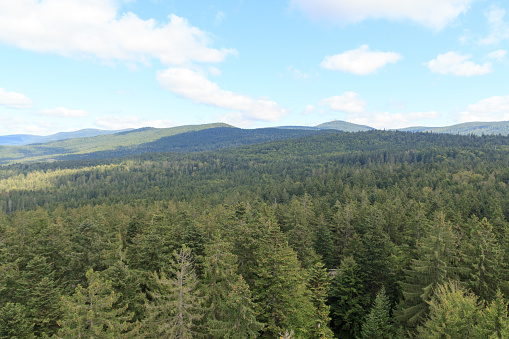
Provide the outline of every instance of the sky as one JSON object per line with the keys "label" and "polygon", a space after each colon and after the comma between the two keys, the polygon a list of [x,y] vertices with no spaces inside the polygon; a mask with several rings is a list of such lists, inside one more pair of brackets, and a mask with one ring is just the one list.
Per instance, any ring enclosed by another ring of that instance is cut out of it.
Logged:
{"label": "sky", "polygon": [[341,120],[383,129],[417,126],[443,126],[472,121],[509,121],[509,2],[502,0],[224,0],[0,0],[0,135],[17,134],[49,135],[58,132],[91,128],[112,130],[150,126],[160,128],[184,125],[223,122],[242,128],[300,125],[312,126],[332,120]]}

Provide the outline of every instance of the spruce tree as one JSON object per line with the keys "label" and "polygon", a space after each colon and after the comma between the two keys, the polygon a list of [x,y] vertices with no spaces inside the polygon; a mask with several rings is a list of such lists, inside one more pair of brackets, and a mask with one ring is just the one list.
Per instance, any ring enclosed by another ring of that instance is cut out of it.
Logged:
{"label": "spruce tree", "polygon": [[87,284],[87,289],[79,285],[72,296],[62,298],[63,319],[59,322],[61,327],[57,334],[57,338],[125,338],[136,337],[136,332],[130,322],[132,318],[132,313],[125,312],[127,307],[119,308],[115,308],[115,304],[119,298],[112,288],[110,281],[104,279],[99,272],[95,272],[91,269],[86,272]]}
{"label": "spruce tree", "polygon": [[475,330],[474,328],[480,316],[480,312],[476,296],[472,293],[460,287],[458,281],[450,281],[437,285],[432,298],[428,303],[430,307],[430,311],[429,316],[422,326],[418,327],[419,338],[471,338]]}
{"label": "spruce tree", "polygon": [[26,339],[35,338],[33,331],[33,325],[29,318],[27,308],[20,304],[8,302],[0,308],[0,338],[5,339]]}
{"label": "spruce tree", "polygon": [[156,290],[151,293],[154,302],[148,306],[148,318],[146,323],[146,327],[149,337],[166,338],[175,338],[182,339],[195,338],[199,330],[197,323],[203,317],[202,300],[198,287],[198,280],[194,268],[191,251],[189,248],[184,245],[179,251],[173,251],[174,260],[170,261],[168,269],[170,277],[167,277],[164,271],[159,274],[154,273],[156,282]]}
{"label": "spruce tree", "polygon": [[466,270],[461,266],[460,257],[457,246],[457,236],[453,231],[450,223],[446,221],[443,214],[439,214],[429,228],[427,236],[422,239],[418,246],[418,257],[412,260],[410,269],[405,271],[405,281],[401,283],[404,299],[398,307],[397,313],[397,317],[401,325],[409,329],[415,328],[424,319],[428,312],[428,303],[431,299],[438,285],[444,283],[449,279],[458,277]]}
{"label": "spruce tree", "polygon": [[388,339],[393,337],[392,326],[390,322],[390,302],[385,292],[385,288],[382,286],[376,297],[371,310],[363,324],[362,327],[361,337],[365,339],[379,338],[382,339]]}
{"label": "spruce tree", "polygon": [[471,225],[470,236],[464,243],[465,249],[465,261],[469,270],[468,285],[477,296],[479,296],[480,300],[489,303],[493,300],[497,292],[497,288],[507,291],[507,271],[504,259],[504,254],[497,241],[492,227],[485,217],[480,221],[474,217],[470,222]]}
{"label": "spruce tree", "polygon": [[329,276],[327,270],[321,262],[317,262],[310,271],[310,278],[308,283],[308,287],[311,293],[311,298],[316,315],[315,317],[316,321],[310,333],[310,335],[314,338],[326,339],[333,338],[333,333],[329,326],[329,323],[331,319],[329,316],[330,306],[326,304],[328,294]]}
{"label": "spruce tree", "polygon": [[222,240],[217,236],[213,242],[205,247],[203,288],[206,300],[205,307],[206,311],[204,325],[210,336],[214,338],[256,338],[263,325],[257,321],[249,287],[241,275],[237,273],[237,257],[231,253],[232,246]]}
{"label": "spruce tree", "polygon": [[362,320],[366,315],[365,306],[369,304],[369,295],[367,294],[362,281],[362,269],[357,263],[353,257],[349,256],[344,258],[341,263],[340,269],[335,272],[331,283],[329,295],[329,303],[331,306],[331,311],[332,319],[331,326],[336,336],[343,338],[356,338],[360,335]]}
{"label": "spruce tree", "polygon": [[261,241],[256,255],[257,259],[256,273],[258,278],[254,281],[254,296],[259,308],[259,321],[266,324],[262,337],[272,338],[288,330],[294,330],[297,335],[303,336],[312,326],[314,322],[313,309],[306,288],[306,278],[295,253],[288,244],[284,236],[277,225],[273,225],[271,221],[267,221],[266,233]]}

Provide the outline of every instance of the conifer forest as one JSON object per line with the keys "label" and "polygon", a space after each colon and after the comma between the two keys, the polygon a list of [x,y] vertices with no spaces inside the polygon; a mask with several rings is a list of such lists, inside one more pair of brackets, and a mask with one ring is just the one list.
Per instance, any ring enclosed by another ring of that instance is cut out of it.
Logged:
{"label": "conifer forest", "polygon": [[509,136],[496,135],[456,135],[373,130],[354,133],[331,131],[232,147],[207,151],[177,153],[157,152],[130,155],[11,164],[0,167],[0,338],[450,338],[509,338]]}

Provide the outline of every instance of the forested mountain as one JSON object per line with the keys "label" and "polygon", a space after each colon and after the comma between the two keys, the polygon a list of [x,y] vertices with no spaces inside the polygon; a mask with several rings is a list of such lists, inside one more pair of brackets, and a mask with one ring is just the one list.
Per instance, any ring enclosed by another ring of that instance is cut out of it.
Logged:
{"label": "forested mountain", "polygon": [[348,132],[355,132],[373,130],[374,128],[368,126],[355,124],[353,123],[346,122],[346,121],[335,120],[329,122],[323,123],[316,126],[315,127],[315,128],[324,129],[331,129],[343,131]]}
{"label": "forested mountain", "polygon": [[[509,136],[458,136],[445,134],[378,131],[350,133],[327,132],[215,151],[188,153],[150,153],[127,157],[11,165],[0,167],[0,335],[4,337],[98,337],[175,338],[177,333],[208,338],[272,338],[279,336],[298,338],[373,338],[436,337],[443,334],[452,338],[467,338],[466,333],[474,333],[473,338],[506,337],[509,326],[507,315],[509,239]],[[190,142],[195,134],[190,134],[181,143]]]}
{"label": "forested mountain", "polygon": [[125,131],[107,135],[101,135],[93,137],[83,137],[23,146],[0,146],[0,164],[23,162],[44,161],[53,160],[57,157],[69,154],[80,154],[104,151],[110,151],[118,149],[123,149],[152,142],[164,137],[175,135],[188,132],[220,127],[232,127],[222,123],[214,123],[216,124],[194,125],[158,129],[149,127]]}
{"label": "forested mountain", "polygon": [[68,139],[79,138],[92,137],[100,135],[114,134],[123,131],[119,130],[109,130],[87,129],[77,130],[79,131],[67,132],[61,132],[47,136],[40,136],[36,135],[24,134],[10,135],[0,136],[0,145],[4,145],[19,146],[37,143],[44,143],[48,142]]}

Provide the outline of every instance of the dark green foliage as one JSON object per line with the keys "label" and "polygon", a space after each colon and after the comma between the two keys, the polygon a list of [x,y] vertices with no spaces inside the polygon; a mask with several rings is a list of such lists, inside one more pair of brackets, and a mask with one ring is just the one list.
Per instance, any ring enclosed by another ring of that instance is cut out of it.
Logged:
{"label": "dark green foliage", "polygon": [[316,313],[315,317],[316,321],[310,332],[310,336],[314,338],[326,339],[333,338],[333,334],[329,326],[330,319],[329,314],[330,310],[330,306],[326,304],[328,294],[329,278],[329,274],[322,263],[318,262],[312,267],[308,284],[309,289],[311,293],[311,299]]}
{"label": "dark green foliage", "polygon": [[205,306],[206,312],[204,325],[211,337],[216,338],[257,338],[263,325],[256,320],[255,306],[251,298],[251,293],[247,284],[241,275],[237,274],[237,257],[231,253],[231,245],[218,238],[205,248],[203,289],[206,301]]}
{"label": "dark green foliage", "polygon": [[391,309],[389,300],[385,292],[385,288],[382,286],[376,297],[370,312],[366,317],[365,321],[362,326],[361,337],[365,339],[379,338],[384,339],[393,338],[393,331],[391,323],[390,314]]}
{"label": "dark green foliage", "polygon": [[347,257],[342,260],[340,269],[335,272],[331,283],[329,295],[329,302],[331,306],[331,311],[332,321],[331,326],[334,330],[335,334],[343,338],[357,338],[360,334],[362,322],[367,312],[365,307],[369,302],[369,297],[362,283],[362,269],[352,257]]}
{"label": "dark green foliage", "polygon": [[450,279],[457,278],[466,270],[461,266],[460,257],[458,250],[458,240],[456,234],[453,232],[451,224],[445,220],[443,214],[439,214],[429,226],[429,234],[420,241],[418,248],[418,258],[413,260],[410,269],[406,271],[406,280],[401,283],[404,299],[399,306],[398,315],[399,322],[409,328],[417,326],[424,319],[428,312],[428,304],[432,298],[437,286],[444,283]]}
{"label": "dark green foliage", "polygon": [[33,330],[33,325],[30,320],[27,316],[27,311],[25,307],[17,303],[11,303],[9,302],[3,306],[0,310],[0,338],[11,339],[19,339],[32,338],[34,337]]}

